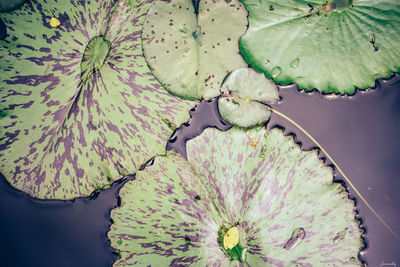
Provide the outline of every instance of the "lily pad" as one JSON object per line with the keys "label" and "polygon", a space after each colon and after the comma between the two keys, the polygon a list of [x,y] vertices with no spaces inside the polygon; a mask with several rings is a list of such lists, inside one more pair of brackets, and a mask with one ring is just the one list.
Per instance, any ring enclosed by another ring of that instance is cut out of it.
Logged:
{"label": "lily pad", "polygon": [[221,115],[225,120],[231,124],[246,128],[251,127],[265,123],[270,118],[271,112],[269,108],[266,104],[274,103],[279,101],[279,94],[276,85],[262,74],[257,72],[250,68],[243,68],[234,71],[227,77],[222,86],[222,94],[218,100],[218,108]]}
{"label": "lily pad", "polygon": [[355,218],[354,201],[349,199],[345,189],[340,183],[333,183],[333,173],[331,168],[324,166],[316,151],[303,152],[290,136],[284,136],[281,130],[275,129],[267,131],[263,128],[252,129],[246,132],[235,127],[225,133],[208,127],[201,135],[189,141],[187,145],[188,161],[175,152],[170,152],[165,156],[155,158],[154,164],[137,173],[136,179],[125,184],[120,193],[122,205],[111,212],[113,223],[108,234],[112,245],[121,255],[113,266],[148,265],[157,266],[161,265],[236,266],[287,266],[295,265],[314,266],[360,266],[357,256],[363,245],[359,223]]}
{"label": "lily pad", "polygon": [[205,1],[199,1],[198,14],[195,14],[194,0],[172,0],[170,1],[157,1],[148,13],[143,31],[143,47],[146,60],[155,76],[166,89],[172,93],[183,98],[194,99],[210,99],[218,95],[220,87],[225,76],[235,69],[247,66],[239,52],[238,40],[245,33],[247,26],[247,12],[241,3],[237,0],[227,1],[223,0]]}
{"label": "lily pad", "polygon": [[376,78],[385,78],[400,70],[400,35],[398,30],[400,26],[400,2],[396,0],[328,0],[309,1],[301,0],[242,0],[249,12],[249,29],[240,41],[241,51],[246,61],[258,70],[273,78],[275,82],[282,84],[297,83],[300,88],[311,90],[315,88],[321,92],[328,93],[353,94],[356,88],[363,89],[374,86]]}
{"label": "lily pad", "polygon": [[[114,181],[134,172],[153,156],[165,153],[166,142],[176,127],[189,119],[188,111],[194,106],[194,102],[180,100],[166,92],[154,78],[143,57],[141,45],[141,31],[146,13],[155,1],[131,1],[132,7],[125,1],[78,1],[31,1],[30,5],[1,16],[8,26],[8,37],[0,42],[0,80],[1,114],[0,165],[1,171],[11,185],[37,198],[70,199],[79,196],[86,196],[95,190],[106,187]],[[61,23],[57,28],[51,28],[50,21],[54,17]]]}

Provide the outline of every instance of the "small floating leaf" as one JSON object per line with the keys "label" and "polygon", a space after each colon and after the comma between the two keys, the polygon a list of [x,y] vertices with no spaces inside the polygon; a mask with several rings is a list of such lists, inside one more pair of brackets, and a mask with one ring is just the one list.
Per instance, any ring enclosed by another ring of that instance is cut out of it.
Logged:
{"label": "small floating leaf", "polygon": [[258,70],[273,78],[275,82],[282,84],[297,83],[299,87],[309,90],[316,88],[321,92],[346,93],[353,94],[356,88],[363,89],[374,86],[377,78],[388,77],[399,70],[400,58],[400,1],[396,0],[341,0],[317,1],[295,0],[260,0],[259,4],[255,5],[253,0],[243,0],[242,2],[249,11],[249,27],[246,33],[240,40],[241,51],[246,61]]}
{"label": "small floating leaf", "polygon": [[[316,151],[302,151],[292,138],[284,136],[281,130],[275,129],[268,131],[261,127],[246,131],[234,127],[225,133],[208,127],[201,135],[187,142],[187,160],[175,152],[168,152],[166,156],[156,157],[153,165],[137,173],[136,180],[127,182],[120,191],[121,205],[110,213],[113,223],[108,234],[112,247],[122,253],[114,266],[144,265],[161,266],[195,265],[200,266],[267,266],[271,265],[288,266],[299,264],[305,266],[320,266],[352,264],[349,259],[357,256],[363,245],[359,223],[355,218],[354,204],[341,184],[332,182],[333,170],[325,166]],[[346,228],[350,230],[341,243],[332,243],[335,233]],[[269,152],[268,158],[258,157],[264,145]],[[258,140],[259,146],[251,147],[249,136]],[[201,201],[194,200],[196,195],[202,195]],[[123,239],[123,246],[117,242]]]}
{"label": "small floating leaf", "polygon": [[234,71],[227,77],[222,86],[222,94],[218,102],[219,111],[222,117],[228,122],[235,125],[246,128],[265,123],[269,118],[271,114],[269,108],[264,104],[277,102],[279,98],[278,90],[275,84],[264,76],[264,74],[258,73],[250,68],[243,68]]}
{"label": "small floating leaf", "polygon": [[226,74],[238,68],[247,66],[239,52],[238,39],[245,33],[247,26],[247,12],[241,3],[237,0],[227,1],[223,0],[199,1],[198,15],[196,16],[192,0],[174,0],[170,1],[157,1],[147,15],[143,31],[143,48],[146,59],[156,77],[165,88],[172,93],[184,98],[197,99],[209,99],[219,95],[219,89]]}
{"label": "small floating leaf", "polygon": [[[11,185],[37,198],[69,199],[80,196],[88,196],[96,189],[103,188],[127,174],[131,174],[155,155],[164,153],[166,143],[174,128],[189,119],[188,112],[196,103],[181,100],[169,94],[158,84],[147,65],[142,53],[141,34],[145,15],[154,2],[145,0],[131,1],[132,7],[125,1],[106,0],[98,1],[41,1],[30,1],[29,7],[24,7],[9,13],[0,14],[9,27],[9,38],[0,42],[0,86],[1,110],[0,169]],[[55,13],[62,26],[52,29],[48,22]]]}
{"label": "small floating leaf", "polygon": [[346,232],[346,230],[345,230],[338,232],[334,238],[333,241],[335,243],[337,243],[341,241],[345,238]]}

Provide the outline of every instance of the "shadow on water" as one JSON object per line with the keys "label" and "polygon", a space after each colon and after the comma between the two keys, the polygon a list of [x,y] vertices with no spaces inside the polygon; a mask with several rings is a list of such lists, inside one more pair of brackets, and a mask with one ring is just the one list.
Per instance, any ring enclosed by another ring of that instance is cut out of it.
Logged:
{"label": "shadow on water", "polygon": [[[400,234],[400,195],[397,191],[400,185],[400,75],[388,80],[378,80],[376,88],[350,96],[331,98],[314,92],[306,93],[296,90],[295,86],[280,87],[281,101],[272,107],[292,118],[310,133],[326,149],[348,176],[356,187],[394,230]],[[110,248],[107,233],[111,224],[110,211],[119,204],[118,192],[126,180],[114,183],[110,188],[93,194],[90,198],[81,198],[71,201],[49,201],[35,200],[13,188],[0,176],[0,226],[2,265],[11,267],[16,266],[111,266],[117,257],[114,251]],[[400,263],[400,244],[359,199],[357,209],[367,231],[365,235],[368,247],[361,253],[370,266],[378,266],[382,263]],[[217,111],[216,100],[201,102],[191,113],[191,119],[174,133],[167,147],[185,155],[185,144],[187,140],[199,134],[205,127],[215,127],[225,131],[231,127],[222,121]],[[295,134],[297,142],[301,143],[303,149],[307,150],[316,146],[301,131],[279,116],[273,114],[267,125],[268,128],[280,127],[285,129],[285,134]],[[344,180],[337,172],[336,180]],[[350,188],[351,196],[356,196]]]}

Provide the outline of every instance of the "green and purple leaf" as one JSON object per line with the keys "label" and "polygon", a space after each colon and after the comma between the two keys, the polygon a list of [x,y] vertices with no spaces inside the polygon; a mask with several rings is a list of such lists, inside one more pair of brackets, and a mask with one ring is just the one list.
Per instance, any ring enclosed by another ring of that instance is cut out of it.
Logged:
{"label": "green and purple leaf", "polygon": [[276,85],[270,80],[265,77],[263,73],[258,73],[254,70],[250,68],[244,68],[233,71],[225,80],[221,89],[222,94],[218,100],[218,106],[219,112],[224,119],[231,124],[246,128],[251,127],[265,123],[270,118],[271,112],[267,105],[279,101],[279,94]]}
{"label": "green and purple leaf", "polygon": [[[136,179],[125,184],[120,193],[122,205],[111,212],[113,223],[108,234],[112,246],[121,254],[114,266],[147,265],[166,265],[233,266],[286,266],[296,265],[313,266],[361,266],[357,256],[363,245],[359,223],[355,218],[354,201],[349,199],[345,189],[340,183],[333,183],[333,173],[331,168],[324,166],[316,151],[303,152],[290,136],[284,136],[281,130],[275,129],[267,131],[263,128],[252,129],[246,132],[235,127],[227,132],[221,132],[215,129],[206,129],[203,134],[187,142],[188,161],[175,152],[170,152],[165,156],[155,158],[154,164],[137,173]],[[236,247],[226,249],[221,243],[222,235],[236,226],[240,240]]]}
{"label": "green and purple leaf", "polygon": [[316,0],[312,1],[300,0],[241,0],[249,12],[249,27],[246,33],[240,40],[241,52],[248,63],[258,70],[273,78],[275,82],[280,84],[297,83],[300,88],[311,90],[315,88],[321,92],[327,93],[354,94],[356,88],[362,89],[373,87],[377,78],[386,78],[396,72],[400,71],[400,9],[400,0]]}
{"label": "green and purple leaf", "polygon": [[[133,173],[153,156],[165,153],[166,142],[176,127],[189,119],[188,111],[194,106],[193,102],[181,100],[171,95],[155,80],[144,59],[141,44],[141,35],[145,15],[155,1],[150,0],[126,1],[99,0],[87,1],[66,0],[62,1],[33,1],[14,12],[2,14],[8,30],[8,36],[0,42],[0,84],[1,112],[0,165],[1,171],[11,185],[37,198],[70,199],[79,196],[86,196],[97,189],[105,187],[124,176]],[[50,27],[50,20],[54,16],[62,24],[56,28]]]}
{"label": "green and purple leaf", "polygon": [[199,1],[198,12],[196,16],[194,5],[196,1],[188,0],[174,0],[170,1],[159,1],[152,7],[147,16],[143,31],[143,46],[145,58],[155,76],[166,89],[172,93],[183,98],[194,99],[210,99],[219,95],[219,90],[225,76],[235,69],[247,66],[240,54],[238,42],[240,37],[245,33],[247,26],[247,12],[241,3],[237,0],[227,1],[223,0]]}

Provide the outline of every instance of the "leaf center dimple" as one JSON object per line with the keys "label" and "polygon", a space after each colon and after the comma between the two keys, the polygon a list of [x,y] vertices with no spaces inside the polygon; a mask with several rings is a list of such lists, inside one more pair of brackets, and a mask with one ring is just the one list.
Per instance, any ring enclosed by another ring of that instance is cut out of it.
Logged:
{"label": "leaf center dimple", "polygon": [[243,262],[245,261],[245,257],[247,249],[244,248],[240,243],[240,236],[238,227],[236,225],[229,228],[225,227],[226,226],[221,226],[218,233],[218,240],[221,247],[226,254],[229,259],[232,260],[237,260]]}
{"label": "leaf center dimple", "polygon": [[81,81],[86,82],[89,77],[95,72],[99,70],[103,66],[106,59],[109,53],[111,46],[111,42],[106,39],[102,36],[97,36],[92,38],[86,47],[83,56],[81,63]]}
{"label": "leaf center dimple", "polygon": [[201,27],[198,25],[196,28],[196,32],[195,30],[192,34],[194,38],[194,39],[198,39],[201,35]]}
{"label": "leaf center dimple", "polygon": [[225,233],[224,238],[223,244],[225,249],[232,249],[238,244],[239,240],[239,234],[238,230],[236,226],[232,227]]}

